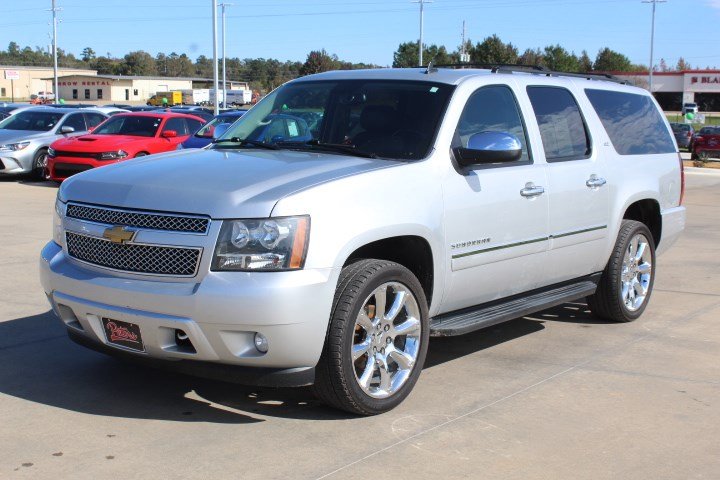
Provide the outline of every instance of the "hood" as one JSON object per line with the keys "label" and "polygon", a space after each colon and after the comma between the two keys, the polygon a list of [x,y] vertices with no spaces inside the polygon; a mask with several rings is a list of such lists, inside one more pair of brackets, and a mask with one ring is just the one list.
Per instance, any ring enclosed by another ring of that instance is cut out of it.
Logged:
{"label": "hood", "polygon": [[64,150],[78,152],[92,152],[111,151],[120,149],[131,150],[134,144],[141,145],[145,145],[148,141],[153,139],[153,137],[144,137],[121,135],[99,135],[88,134],[79,136],[62,139],[56,142],[53,146],[56,150]]}
{"label": "hood", "polygon": [[401,165],[399,161],[379,160],[332,154],[283,150],[276,151],[238,150],[196,150],[192,149],[145,157],[90,170],[71,177],[62,184],[59,195],[62,200],[127,208],[207,215],[213,218],[260,218],[269,216],[276,202],[291,193],[339,178],[378,169]]}
{"label": "hood", "polygon": [[202,137],[198,137],[192,134],[188,139],[183,142],[182,143],[183,148],[201,148],[211,144],[213,140],[212,138]]}
{"label": "hood", "polygon": [[25,141],[42,138],[52,138],[58,136],[51,131],[53,130],[48,131],[16,130],[0,129],[0,144],[22,142],[20,141]]}

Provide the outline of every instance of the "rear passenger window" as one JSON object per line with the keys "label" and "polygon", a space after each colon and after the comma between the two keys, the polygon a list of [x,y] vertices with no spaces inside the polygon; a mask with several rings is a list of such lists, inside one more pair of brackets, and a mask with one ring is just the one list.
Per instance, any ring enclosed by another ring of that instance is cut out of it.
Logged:
{"label": "rear passenger window", "polygon": [[607,132],[614,147],[618,154],[627,155],[672,153],[676,152],[674,143],[659,111],[649,96],[623,92],[589,89],[585,89],[586,94]]}
{"label": "rear passenger window", "polygon": [[188,135],[186,123],[184,118],[171,118],[167,120],[162,132],[173,130],[171,131],[176,131],[177,136],[183,136]]}
{"label": "rear passenger window", "polygon": [[547,162],[563,161],[587,158],[591,151],[589,136],[581,112],[571,92],[563,88],[553,87],[528,87],[527,91],[538,123]]}
{"label": "rear passenger window", "polygon": [[468,140],[472,135],[483,132],[503,132],[512,134],[519,140],[522,146],[522,155],[518,162],[526,162],[530,159],[524,125],[514,94],[507,86],[489,86],[481,88],[472,94],[464,109],[457,127],[453,147],[467,147]]}

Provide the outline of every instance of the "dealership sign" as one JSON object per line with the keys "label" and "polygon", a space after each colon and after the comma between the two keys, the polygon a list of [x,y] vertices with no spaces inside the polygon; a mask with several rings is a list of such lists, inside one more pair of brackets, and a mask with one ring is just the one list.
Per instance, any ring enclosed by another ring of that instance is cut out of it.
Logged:
{"label": "dealership sign", "polygon": [[700,91],[720,93],[720,75],[716,74],[687,74],[685,77],[685,81],[686,91]]}
{"label": "dealership sign", "polygon": [[59,82],[60,86],[111,86],[111,81],[100,80],[102,81],[63,81]]}
{"label": "dealership sign", "polygon": [[7,80],[19,80],[20,78],[20,72],[17,70],[5,70],[4,72],[6,81]]}

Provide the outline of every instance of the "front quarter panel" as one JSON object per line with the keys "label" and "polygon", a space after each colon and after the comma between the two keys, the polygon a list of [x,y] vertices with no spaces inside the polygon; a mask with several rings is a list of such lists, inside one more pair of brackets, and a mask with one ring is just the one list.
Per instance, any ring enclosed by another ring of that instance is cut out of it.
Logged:
{"label": "front quarter panel", "polygon": [[285,197],[278,202],[272,212],[274,216],[311,215],[310,238],[305,268],[323,268],[342,267],[350,255],[359,248],[372,242],[398,236],[417,236],[425,239],[431,247],[435,271],[433,291],[433,307],[442,299],[442,287],[443,275],[437,274],[438,269],[443,268],[442,221],[443,211],[442,192],[431,162],[423,161],[414,163],[389,163],[390,167],[347,177],[300,191]]}

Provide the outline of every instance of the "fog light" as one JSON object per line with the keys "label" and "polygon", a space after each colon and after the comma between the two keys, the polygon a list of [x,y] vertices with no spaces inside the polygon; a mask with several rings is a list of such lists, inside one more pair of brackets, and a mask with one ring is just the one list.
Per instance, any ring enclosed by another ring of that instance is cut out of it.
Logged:
{"label": "fog light", "polygon": [[255,333],[254,340],[255,345],[257,350],[261,353],[266,353],[268,350],[268,342],[266,337],[260,333]]}

